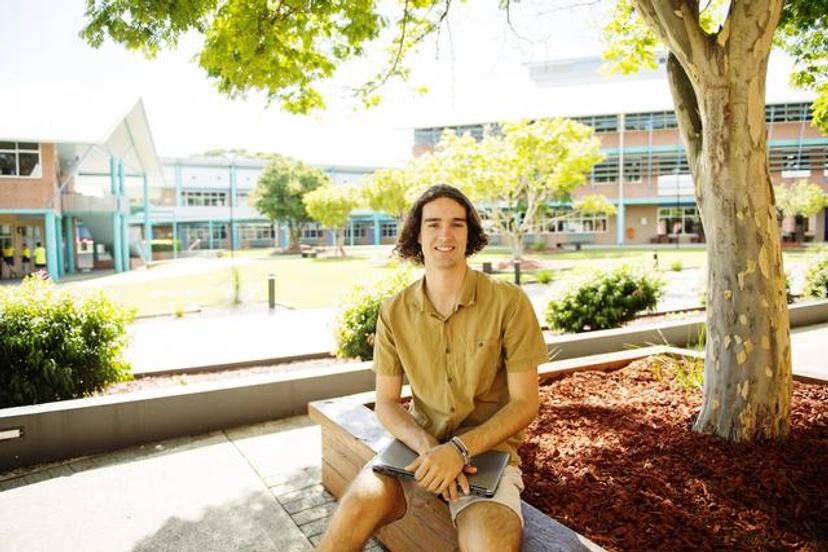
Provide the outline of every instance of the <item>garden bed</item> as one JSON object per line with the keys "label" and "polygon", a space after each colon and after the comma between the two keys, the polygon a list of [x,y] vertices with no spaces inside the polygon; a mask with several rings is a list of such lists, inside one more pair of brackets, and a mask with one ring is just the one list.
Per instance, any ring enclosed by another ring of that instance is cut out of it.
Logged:
{"label": "garden bed", "polygon": [[729,444],[691,431],[692,420],[701,406],[701,389],[686,387],[679,378],[668,376],[650,356],[620,370],[580,372],[542,383],[540,416],[529,428],[527,442],[521,447],[526,486],[524,500],[608,550],[784,550],[815,551],[828,550],[828,494],[824,488],[828,466],[828,384],[794,383],[791,435],[785,443]]}

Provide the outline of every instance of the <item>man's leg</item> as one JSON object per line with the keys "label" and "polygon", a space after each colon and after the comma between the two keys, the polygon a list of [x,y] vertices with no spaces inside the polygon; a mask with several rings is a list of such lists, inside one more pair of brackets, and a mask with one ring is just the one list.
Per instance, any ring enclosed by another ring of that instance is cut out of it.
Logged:
{"label": "man's leg", "polygon": [[396,478],[375,473],[369,467],[361,471],[342,497],[317,549],[321,552],[359,552],[379,528],[404,516],[407,508],[404,492],[400,483]]}
{"label": "man's leg", "polygon": [[457,516],[456,521],[458,532],[459,547],[461,551],[490,551],[494,552],[519,551],[522,539],[522,524],[516,513],[506,506],[493,502],[476,502],[463,509]]}

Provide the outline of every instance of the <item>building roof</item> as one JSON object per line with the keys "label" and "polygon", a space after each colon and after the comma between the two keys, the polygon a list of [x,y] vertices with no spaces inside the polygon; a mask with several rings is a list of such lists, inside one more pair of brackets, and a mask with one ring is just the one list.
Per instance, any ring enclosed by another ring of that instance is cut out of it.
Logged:
{"label": "building roof", "polygon": [[[674,111],[674,106],[664,68],[630,76],[604,76],[597,71],[603,63],[598,57],[527,65],[526,81],[510,79],[457,83],[452,90],[453,101],[426,97],[418,114],[428,113],[416,121],[411,121],[412,128],[427,128],[476,124],[551,117],[579,117],[666,111]],[[790,83],[791,64],[788,60],[779,56],[773,56],[769,67],[766,96],[768,104],[813,101],[813,92],[791,88]]]}
{"label": "building roof", "polygon": [[91,174],[109,175],[110,154],[122,160],[127,175],[146,175],[151,185],[163,182],[163,174],[142,101],[136,94],[116,89],[90,89],[79,87],[4,82],[0,84],[0,140],[49,143],[56,144],[61,166],[65,169]]}

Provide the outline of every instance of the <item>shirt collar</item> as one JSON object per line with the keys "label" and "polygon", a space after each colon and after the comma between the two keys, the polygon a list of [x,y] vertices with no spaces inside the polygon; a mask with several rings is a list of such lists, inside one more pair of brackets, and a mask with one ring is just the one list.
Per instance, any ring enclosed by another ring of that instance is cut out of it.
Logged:
{"label": "shirt collar", "polygon": [[[478,272],[468,266],[464,279],[458,301],[458,306],[467,307],[473,305],[476,299],[477,284],[479,276]],[[426,312],[426,307],[429,303],[425,291],[425,276],[420,280],[414,291],[414,303],[417,309],[422,312]]]}

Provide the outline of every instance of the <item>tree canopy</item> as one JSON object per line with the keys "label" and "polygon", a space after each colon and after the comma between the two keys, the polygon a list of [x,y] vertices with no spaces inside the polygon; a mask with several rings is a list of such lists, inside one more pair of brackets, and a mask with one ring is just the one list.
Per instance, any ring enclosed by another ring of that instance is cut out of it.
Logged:
{"label": "tree canopy", "polygon": [[347,224],[351,213],[359,204],[359,192],[351,186],[326,184],[304,195],[303,199],[308,215],[323,226],[334,231],[338,252],[345,256],[342,231]]}
{"label": "tree canopy", "polygon": [[[389,3],[360,0],[309,3],[304,0],[283,0],[277,3],[266,0],[183,0],[175,2],[148,2],[137,0],[86,0],[85,25],[79,35],[94,47],[100,46],[108,39],[153,58],[161,49],[175,47],[184,34],[194,32],[204,37],[204,45],[196,60],[223,93],[235,98],[252,91],[263,92],[269,100],[294,113],[305,113],[326,106],[322,84],[336,74],[337,67],[364,56],[369,43],[383,44],[388,54],[387,63],[354,92],[368,103],[376,102],[378,89],[391,77],[407,78],[406,56],[426,39],[446,28],[452,0],[421,0]],[[787,0],[778,25],[777,43],[795,58],[794,83],[815,91],[815,124],[828,129],[828,37],[828,0]],[[612,35],[626,37],[623,42],[615,42],[609,53],[626,72],[642,63],[651,64],[659,41],[639,17],[633,0],[617,0]],[[681,1],[691,13],[698,13],[703,30],[714,33],[729,12],[730,1],[712,0],[702,5],[697,0]],[[507,19],[513,0],[497,0]]]}
{"label": "tree canopy", "polygon": [[368,207],[374,211],[386,213],[400,223],[413,202],[412,193],[417,187],[417,183],[412,177],[411,170],[399,169],[380,169],[364,178],[362,190],[364,200]]}
{"label": "tree canopy", "polygon": [[828,197],[821,187],[805,179],[798,181],[790,186],[779,185],[774,187],[777,208],[786,216],[811,216],[819,213],[828,206]]}

